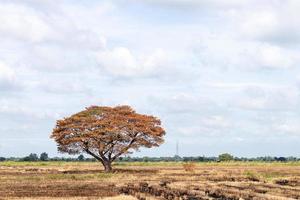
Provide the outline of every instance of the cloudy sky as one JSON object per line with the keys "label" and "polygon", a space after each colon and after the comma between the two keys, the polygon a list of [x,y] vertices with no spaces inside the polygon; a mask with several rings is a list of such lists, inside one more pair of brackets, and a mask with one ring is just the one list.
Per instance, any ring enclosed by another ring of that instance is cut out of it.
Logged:
{"label": "cloudy sky", "polygon": [[49,137],[57,119],[63,118],[81,110],[90,105],[112,105],[129,104],[139,112],[150,114],[160,117],[167,132],[165,144],[155,149],[142,149],[136,156],[174,156],[177,140],[181,156],[189,156],[204,155],[211,156],[226,152],[239,156],[300,156],[300,24],[300,1],[296,0],[128,0],[88,0],[84,1],[66,0],[0,0],[0,156],[24,156],[32,152],[48,152],[50,156],[63,155],[57,154],[56,145]]}

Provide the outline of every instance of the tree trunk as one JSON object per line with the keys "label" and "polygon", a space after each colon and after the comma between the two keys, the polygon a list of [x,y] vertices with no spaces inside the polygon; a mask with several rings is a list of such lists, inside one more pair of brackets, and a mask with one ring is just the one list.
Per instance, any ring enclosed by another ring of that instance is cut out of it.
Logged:
{"label": "tree trunk", "polygon": [[110,161],[106,161],[104,162],[103,163],[104,169],[106,173],[108,173],[112,171],[111,161],[110,163]]}

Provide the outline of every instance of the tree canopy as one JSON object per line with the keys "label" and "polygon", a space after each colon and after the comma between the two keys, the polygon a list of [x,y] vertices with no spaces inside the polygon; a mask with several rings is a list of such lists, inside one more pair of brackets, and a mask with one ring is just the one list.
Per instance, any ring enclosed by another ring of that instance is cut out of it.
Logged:
{"label": "tree canopy", "polygon": [[47,161],[49,158],[47,153],[45,152],[43,152],[40,156],[40,160],[43,161]]}
{"label": "tree canopy", "polygon": [[218,157],[220,162],[221,161],[229,161],[234,160],[234,158],[231,154],[227,153],[222,153],[224,154],[220,154]]}
{"label": "tree canopy", "polygon": [[111,171],[111,162],[123,154],[132,153],[132,150],[136,150],[141,147],[145,147],[149,148],[157,146],[163,143],[163,136],[165,135],[165,131],[161,126],[161,122],[157,117],[146,115],[136,113],[130,106],[105,107],[101,106],[91,106],[80,112],[69,117],[57,121],[56,126],[53,131],[51,137],[57,142],[59,151],[74,154],[86,153],[94,157],[104,165],[106,171]]}

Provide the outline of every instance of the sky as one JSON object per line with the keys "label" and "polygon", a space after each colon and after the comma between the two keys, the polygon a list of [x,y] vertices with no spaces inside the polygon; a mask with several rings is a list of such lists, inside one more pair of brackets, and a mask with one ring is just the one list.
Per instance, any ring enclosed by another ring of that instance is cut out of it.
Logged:
{"label": "sky", "polygon": [[165,143],[158,148],[142,149],[133,156],[173,156],[176,152],[176,142],[179,142],[179,156],[215,156],[225,152],[238,156],[300,156],[300,25],[300,1],[296,0],[111,0],[87,0],[83,1],[67,0],[0,0],[0,156],[23,156],[33,153],[47,152],[51,156],[69,156],[57,153],[56,143],[49,138],[56,121],[80,111],[91,105],[107,106],[130,105],[138,112],[159,117],[166,132]]}

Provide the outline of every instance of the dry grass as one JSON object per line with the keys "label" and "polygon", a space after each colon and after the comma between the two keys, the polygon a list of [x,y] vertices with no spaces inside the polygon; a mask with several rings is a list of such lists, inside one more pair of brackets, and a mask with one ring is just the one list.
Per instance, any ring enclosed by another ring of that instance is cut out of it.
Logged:
{"label": "dry grass", "polygon": [[194,172],[196,167],[196,164],[192,162],[186,162],[188,163],[183,163],[183,169],[187,172]]}
{"label": "dry grass", "polygon": [[52,197],[52,198],[47,197],[43,197],[31,198],[33,197],[25,198],[8,198],[11,200],[137,200],[137,198],[131,196],[125,195],[117,195],[119,196],[111,197],[102,198],[84,197],[73,197],[63,198],[57,197],[59,198]]}
{"label": "dry grass", "polygon": [[[121,199],[127,200],[136,199],[168,199],[191,196],[200,199],[253,199],[254,197],[258,199],[300,199],[300,167],[299,163],[274,163],[270,164],[256,163],[163,163],[123,163],[115,165],[115,172],[108,174],[103,173],[99,163],[69,163],[65,162],[31,163],[5,162],[0,164],[0,199],[44,199],[71,200],[84,199],[89,200],[104,199],[108,200]],[[127,194],[132,196],[125,196],[121,194]]]}

